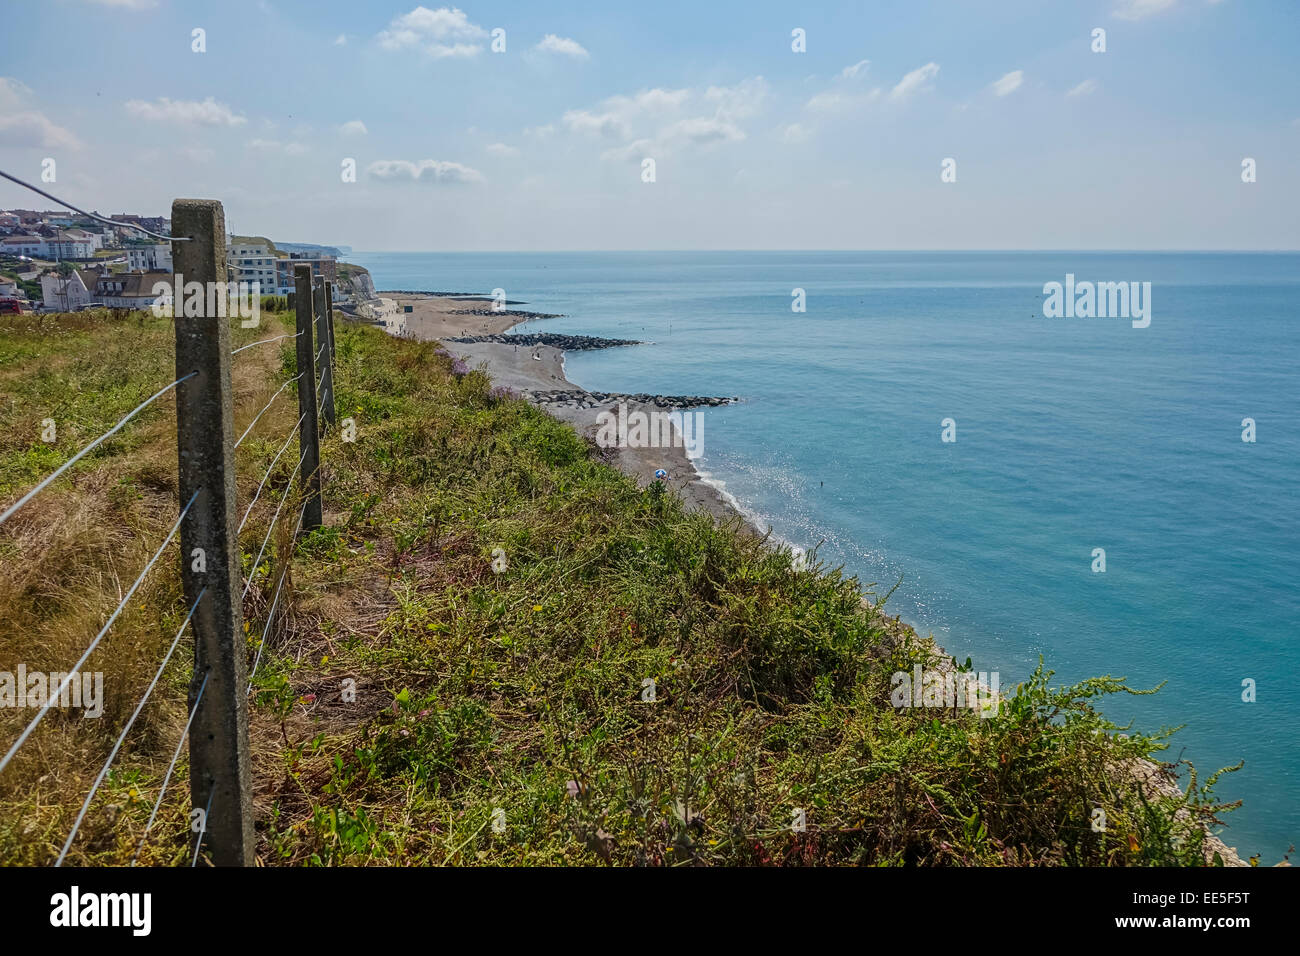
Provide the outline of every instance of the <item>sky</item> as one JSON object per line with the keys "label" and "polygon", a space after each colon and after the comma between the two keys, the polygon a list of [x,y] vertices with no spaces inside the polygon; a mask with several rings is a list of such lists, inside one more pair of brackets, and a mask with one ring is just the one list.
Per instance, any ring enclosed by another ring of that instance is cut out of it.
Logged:
{"label": "sky", "polygon": [[[1300,249],[1300,5],[1294,0],[877,0],[870,2],[465,2],[464,7],[332,0],[43,0],[6,6],[0,42],[0,167],[86,209],[166,216],[175,197],[220,199],[232,232],[374,250],[465,251],[651,249]],[[52,204],[0,181],[0,207],[46,208]],[[1242,182],[1245,160],[1254,160],[1254,182]]]}

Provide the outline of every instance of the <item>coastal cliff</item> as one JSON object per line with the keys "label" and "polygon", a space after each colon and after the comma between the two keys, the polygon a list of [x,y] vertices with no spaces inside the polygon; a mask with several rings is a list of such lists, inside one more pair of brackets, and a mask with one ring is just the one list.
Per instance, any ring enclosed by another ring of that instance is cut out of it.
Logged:
{"label": "coastal cliff", "polygon": [[[1093,704],[1128,687],[1106,676],[1061,688],[1044,668],[1003,693],[993,714],[896,694],[896,675],[956,666],[888,613],[872,587],[755,533],[734,516],[689,507],[668,482],[640,482],[617,470],[573,427],[503,389],[434,342],[394,336],[365,322],[338,321],[335,375],[339,413],[356,427],[349,440],[331,431],[322,450],[325,524],[296,543],[274,631],[249,635],[249,652],[262,654],[250,701],[258,856],[265,865],[417,864],[1195,866],[1230,862],[1207,836],[1226,806],[1213,795],[1214,777],[1155,795],[1120,768],[1159,758],[1167,735],[1120,730]],[[0,610],[26,645],[65,651],[87,630],[86,609],[113,604],[115,568],[164,536],[176,510],[175,445],[157,417],[80,469],[74,483],[43,500],[45,511],[6,529],[21,538],[23,561],[6,560]],[[174,329],[147,314],[131,320],[129,339],[109,316],[79,314],[6,329],[1,344],[16,359],[0,396],[17,408],[41,408],[50,382],[41,373],[55,341],[87,420],[112,422],[172,357]],[[0,781],[0,808],[23,825],[0,829],[0,859],[10,863],[50,863],[49,832],[66,832],[116,730],[111,721],[71,721],[40,730],[75,737],[76,746],[26,748],[18,772]],[[152,807],[132,793],[157,793],[187,707],[184,693],[160,691],[140,736],[84,824],[69,863],[125,864]],[[161,564],[114,640],[134,651],[94,660],[109,687],[139,684],[138,661],[161,657],[184,610],[175,563]],[[290,473],[271,438],[293,427],[295,410],[274,405],[240,453],[240,495],[249,500],[261,474],[282,486]],[[248,421],[278,390],[290,346],[244,352],[236,369],[237,414]],[[181,766],[158,813],[156,832],[140,863],[189,862],[188,795]],[[264,619],[275,576],[251,567],[247,620]],[[0,480],[7,493],[30,484],[30,459],[9,453]],[[239,346],[291,329],[280,314],[269,314],[259,330],[235,330]],[[77,601],[58,600],[62,580],[77,581]],[[255,515],[248,533],[260,537],[266,518]]]}

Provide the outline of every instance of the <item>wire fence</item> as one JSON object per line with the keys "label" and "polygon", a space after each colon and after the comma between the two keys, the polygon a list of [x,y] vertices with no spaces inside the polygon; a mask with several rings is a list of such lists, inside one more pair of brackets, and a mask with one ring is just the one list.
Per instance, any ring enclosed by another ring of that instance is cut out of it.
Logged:
{"label": "wire fence", "polygon": [[[251,664],[243,626],[243,608],[288,501],[302,499],[289,541],[321,525],[320,432],[333,418],[334,348],[331,286],[304,264],[295,268],[297,330],[231,349],[229,324],[212,315],[175,317],[177,378],[148,398],[0,513],[0,528],[43,491],[165,395],[175,392],[180,510],[171,529],[78,659],[0,759],[2,774],[92,656],[177,536],[181,542],[179,565],[189,610],[90,786],[54,864],[65,862],[100,790],[188,630],[195,649],[187,718],[131,861],[134,866],[146,846],[187,738],[190,742],[191,850],[187,850],[189,866],[206,857],[216,865],[247,865],[253,862],[247,712],[253,680],[269,640],[289,567],[289,555],[279,555],[279,574]],[[225,282],[224,216],[219,202],[179,200],[173,206],[173,237],[173,257],[186,278]],[[294,339],[298,367],[234,440],[231,393],[231,359],[253,348]],[[233,517],[237,510],[234,453],[284,394],[297,386],[300,414],[261,477],[236,527]],[[302,452],[285,482],[259,547],[239,590],[243,553],[239,539],[289,445],[297,438]]]}

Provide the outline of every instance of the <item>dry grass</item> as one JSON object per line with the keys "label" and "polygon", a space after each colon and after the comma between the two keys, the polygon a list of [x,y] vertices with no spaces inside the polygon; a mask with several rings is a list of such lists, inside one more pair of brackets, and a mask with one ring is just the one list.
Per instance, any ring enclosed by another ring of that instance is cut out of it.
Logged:
{"label": "dry grass", "polygon": [[[0,527],[0,671],[64,671],[79,658],[170,531],[178,512],[174,397],[160,399]],[[171,323],[138,314],[119,319],[103,312],[38,317],[0,327],[0,407],[7,418],[0,430],[0,486],[5,506],[175,376]],[[186,611],[179,584],[177,544],[172,543],[82,669],[103,674],[103,714],[94,720],[75,710],[52,709],[0,777],[0,862],[48,862],[65,840],[82,801],[174,638]],[[133,729],[84,825],[70,860],[81,862],[128,859],[186,720],[186,689],[193,650],[187,633]],[[270,400],[285,379],[283,342],[243,351],[231,361],[237,435]],[[249,501],[268,463],[298,418],[296,394],[289,388],[260,420],[237,454],[240,502]],[[181,772],[169,785],[167,805],[156,832],[175,837],[188,800],[182,756]],[[255,554],[278,496],[265,490],[242,538]],[[36,711],[0,709],[0,740],[6,750]],[[264,318],[261,329],[232,331],[237,346],[284,333],[278,321]],[[40,440],[43,419],[54,419],[58,441],[51,446]],[[160,859],[170,861],[179,843],[167,838]],[[253,588],[250,604],[265,603],[263,588]],[[280,460],[297,463],[296,441]]]}

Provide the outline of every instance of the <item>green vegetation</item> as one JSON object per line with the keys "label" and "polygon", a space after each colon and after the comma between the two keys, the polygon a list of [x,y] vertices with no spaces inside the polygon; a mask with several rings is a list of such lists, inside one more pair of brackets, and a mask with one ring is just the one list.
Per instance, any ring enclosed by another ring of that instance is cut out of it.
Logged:
{"label": "green vegetation", "polygon": [[262,236],[240,236],[232,234],[229,238],[228,245],[257,245],[261,244],[268,247],[270,256],[282,256],[274,244],[269,238]]}
{"label": "green vegetation", "polygon": [[[513,864],[1200,865],[1206,861],[1205,826],[1216,822],[1215,775],[1173,797],[1143,789],[1133,769],[1165,747],[1167,734],[1121,736],[1092,706],[1108,693],[1135,693],[1111,677],[1056,688],[1042,667],[985,719],[967,711],[891,707],[891,673],[946,664],[836,569],[793,570],[790,556],[734,526],[722,526],[608,468],[572,430],[518,399],[496,397],[481,371],[459,376],[433,344],[392,339],[375,328],[337,323],[339,425],[356,424],[355,442],[331,433],[322,452],[327,525],[257,566],[244,612],[255,654],[279,567],[292,549],[291,575],[256,677],[252,718],[260,859],[267,864]],[[175,448],[165,407],[91,457],[39,513],[0,533],[0,613],[22,634],[29,667],[63,664],[114,604],[114,581],[133,576],[176,515]],[[0,486],[7,499],[169,377],[169,324],[147,316],[123,325],[83,315],[58,318],[59,338],[22,327],[0,331],[0,407],[23,410],[17,437],[0,436]],[[143,589],[141,606],[117,623],[101,661],[111,702],[103,721],[61,718],[30,741],[21,783],[0,774],[0,862],[48,862],[65,838],[85,791],[184,615],[173,559]],[[185,716],[186,660],[174,661],[87,817],[70,862],[123,863],[134,850]],[[293,370],[292,349],[270,345],[236,356],[237,421],[247,422]],[[240,501],[246,501],[297,415],[291,391],[239,451]],[[187,862],[186,789],[182,759],[142,862]],[[37,450],[31,429],[69,388],[79,395],[66,410],[83,430],[53,451]],[[289,482],[293,450],[284,455],[242,540],[251,559]],[[4,637],[0,668],[14,659],[16,637]],[[1093,831],[1094,809],[1104,810],[1106,829]],[[807,828],[791,830],[800,808]]]}
{"label": "green vegetation", "polygon": [[40,303],[43,299],[43,291],[39,281],[22,279],[17,271],[9,269],[0,269],[0,275],[16,282],[22,294],[30,301]]}

